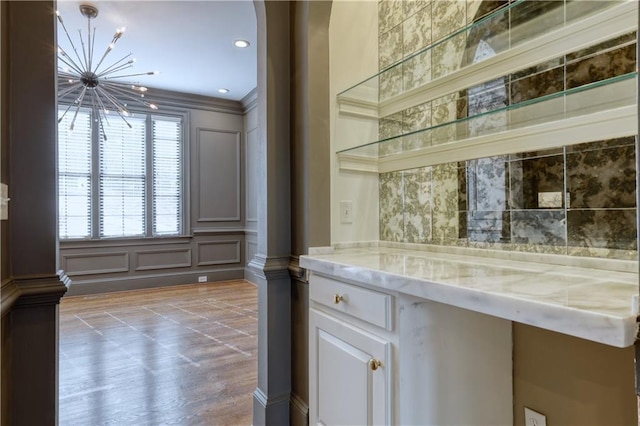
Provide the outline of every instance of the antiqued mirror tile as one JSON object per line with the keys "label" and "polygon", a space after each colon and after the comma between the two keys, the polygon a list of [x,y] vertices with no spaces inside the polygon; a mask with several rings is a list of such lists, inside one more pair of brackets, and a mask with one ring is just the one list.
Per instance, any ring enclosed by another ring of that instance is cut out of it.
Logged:
{"label": "antiqued mirror tile", "polygon": [[399,25],[380,35],[379,44],[379,69],[383,69],[395,63],[399,62],[402,58],[402,26]]}
{"label": "antiqued mirror tile", "polygon": [[466,25],[466,2],[458,0],[438,0],[433,2],[432,9],[433,25],[432,34],[434,42],[439,40],[452,33],[462,28]]}
{"label": "antiqued mirror tile", "polygon": [[566,227],[566,218],[564,210],[511,210],[511,238],[513,243],[533,245],[558,246],[566,246],[566,239],[565,235]]}
{"label": "antiqued mirror tile", "polygon": [[507,156],[493,157],[467,161],[467,187],[469,207],[469,211],[503,211],[508,209],[507,203],[509,175]]}
{"label": "antiqued mirror tile", "polygon": [[404,238],[403,183],[402,172],[392,172],[388,173],[381,173],[379,176],[379,195],[380,239],[385,241],[402,242]]}
{"label": "antiqued mirror tile", "polygon": [[566,0],[566,20],[568,24],[573,21],[602,11],[608,8],[625,1],[626,0]]}
{"label": "antiqued mirror tile", "polygon": [[403,8],[404,16],[405,20],[409,18],[424,8],[429,7],[430,11],[431,4],[431,0],[404,0],[403,2],[404,10]]}
{"label": "antiqued mirror tile", "polygon": [[611,39],[605,41],[571,53],[567,54],[566,57],[567,62],[570,63],[590,57],[626,46],[635,44],[636,38],[636,31]]}
{"label": "antiqued mirror tile", "polygon": [[[451,94],[439,98],[432,101],[432,126],[453,122],[457,119],[457,94]],[[432,138],[432,144],[435,145],[453,141],[456,139],[456,127],[452,125],[444,125],[431,130]]]}
{"label": "antiqued mirror tile", "polygon": [[564,155],[553,155],[512,161],[509,166],[511,170],[509,203],[511,209],[555,209],[564,208]]}
{"label": "antiqued mirror tile", "polygon": [[380,100],[385,100],[402,93],[403,77],[402,67],[403,66],[399,65],[386,71],[380,74],[379,79],[380,87],[379,92]]}
{"label": "antiqued mirror tile", "polygon": [[400,24],[403,17],[403,0],[381,0],[378,4],[378,23],[379,33],[381,34]]}
{"label": "antiqued mirror tile", "polygon": [[564,89],[564,68],[562,64],[554,68],[549,69],[517,78],[512,77],[510,85],[510,97],[509,104],[517,104],[517,103],[563,91]]}
{"label": "antiqued mirror tile", "polygon": [[[510,0],[467,0],[467,22],[469,23],[476,22],[484,18],[488,15],[492,14],[498,11],[498,9],[508,6],[510,4]],[[508,21],[508,13],[503,13],[507,18]]]}
{"label": "antiqued mirror tile", "polygon": [[389,140],[384,140],[387,139],[396,137],[402,134],[403,127],[402,118],[402,113],[397,113],[392,115],[379,119],[378,125],[379,133],[379,138],[382,142],[379,143],[378,154],[381,156],[389,155],[400,152],[402,149],[402,138],[397,138]]}
{"label": "antiqued mirror tile", "polygon": [[511,46],[514,47],[530,40],[548,31],[561,27],[564,21],[564,1],[552,0],[536,0],[522,2],[510,10],[511,30]]}
{"label": "antiqued mirror tile", "polygon": [[462,68],[465,51],[466,38],[464,33],[452,37],[433,47],[432,52],[432,78],[435,79],[449,74]]}
{"label": "antiqued mirror tile", "polygon": [[[569,208],[627,208],[636,206],[635,146],[631,143],[610,148],[588,149],[577,150],[575,146],[567,155],[567,190],[569,194]],[[632,142],[634,137],[610,141],[611,145],[625,141]]]}
{"label": "antiqued mirror tile", "polygon": [[456,243],[458,239],[459,214],[458,209],[458,163],[447,163],[438,165],[432,167],[432,204],[433,238],[434,243],[451,245]]}
{"label": "antiqued mirror tile", "polygon": [[403,133],[418,132],[413,134],[405,136],[403,139],[403,151],[409,151],[426,147],[431,145],[431,131],[419,131],[431,127],[431,101],[423,104],[407,109],[403,111]]}
{"label": "antiqued mirror tile", "polygon": [[566,87],[571,88],[629,73],[635,71],[636,63],[636,49],[635,44],[625,46],[593,55],[592,56],[568,63],[566,67]]}
{"label": "antiqued mirror tile", "polygon": [[508,49],[509,47],[509,34],[508,30],[509,22],[509,13],[504,13],[493,17],[484,19],[482,22],[476,24],[468,31],[467,36],[464,59],[463,60],[464,65],[467,65],[480,62]]}
{"label": "antiqued mirror tile", "polygon": [[510,224],[510,212],[506,211],[469,211],[467,214],[467,226],[466,235],[470,242],[510,242],[511,231]]}
{"label": "antiqued mirror tile", "polygon": [[432,34],[431,5],[430,5],[421,9],[414,14],[410,16],[402,23],[403,49],[404,58],[405,57],[432,44]]}
{"label": "antiqued mirror tile", "polygon": [[569,246],[632,250],[636,250],[636,209],[600,210],[580,210],[568,210],[567,228]]}
{"label": "antiqued mirror tile", "polygon": [[403,68],[403,91],[407,91],[417,87],[419,87],[431,81],[432,68],[431,61],[431,50],[429,50],[418,54],[408,59],[402,64]]}
{"label": "antiqued mirror tile", "polygon": [[411,243],[427,243],[431,241],[432,233],[431,208],[431,166],[422,168],[409,170],[403,172],[404,186],[404,241]]}

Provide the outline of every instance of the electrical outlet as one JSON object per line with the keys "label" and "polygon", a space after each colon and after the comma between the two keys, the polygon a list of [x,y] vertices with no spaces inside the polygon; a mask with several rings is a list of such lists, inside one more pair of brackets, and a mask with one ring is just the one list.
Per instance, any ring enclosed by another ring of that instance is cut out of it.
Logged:
{"label": "electrical outlet", "polygon": [[340,213],[341,223],[345,224],[349,224],[353,223],[353,204],[351,200],[344,200],[340,202]]}
{"label": "electrical outlet", "polygon": [[199,276],[198,278],[198,282],[201,283],[207,282],[207,276]]}
{"label": "electrical outlet", "polygon": [[525,426],[546,426],[546,417],[542,414],[528,408],[524,406],[525,420]]}

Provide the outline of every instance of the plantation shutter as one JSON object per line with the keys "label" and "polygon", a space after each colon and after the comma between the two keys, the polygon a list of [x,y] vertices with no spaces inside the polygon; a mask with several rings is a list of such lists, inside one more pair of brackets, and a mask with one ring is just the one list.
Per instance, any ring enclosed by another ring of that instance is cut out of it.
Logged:
{"label": "plantation shutter", "polygon": [[100,237],[120,237],[145,236],[145,196],[146,192],[145,175],[146,158],[145,153],[145,117],[127,117],[127,121],[131,124],[131,128],[122,120],[118,117],[112,117],[104,126],[106,137],[100,136],[99,192],[100,196]]}
{"label": "plantation shutter", "polygon": [[169,235],[177,235],[181,233],[182,182],[181,166],[182,160],[181,140],[182,136],[182,126],[179,118],[153,116],[152,121],[152,157],[153,179],[152,185],[153,191],[153,227],[152,232],[154,236]]}
{"label": "plantation shutter", "polygon": [[89,110],[80,110],[75,118],[73,131],[69,128],[74,119],[75,109],[71,108],[65,115],[66,108],[60,108],[57,116],[62,118],[58,125],[58,187],[59,235],[61,239],[78,238],[89,238],[91,234],[91,117]]}

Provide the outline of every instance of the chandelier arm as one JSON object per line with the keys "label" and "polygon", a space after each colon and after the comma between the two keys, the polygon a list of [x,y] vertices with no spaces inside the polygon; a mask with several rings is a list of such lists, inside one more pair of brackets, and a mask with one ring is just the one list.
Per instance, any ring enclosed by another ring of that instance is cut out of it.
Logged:
{"label": "chandelier arm", "polygon": [[158,73],[154,71],[150,71],[148,72],[138,73],[125,75],[121,75],[108,77],[104,77],[105,81],[106,80],[121,78],[125,78],[138,76],[151,75],[155,75]]}
{"label": "chandelier arm", "polygon": [[96,100],[100,107],[99,112],[102,112],[103,114],[104,120],[109,126],[109,121],[106,115],[107,108],[104,104],[101,97],[100,97],[98,93],[94,93]]}
{"label": "chandelier arm", "polygon": [[118,92],[119,94],[139,103],[145,106],[150,107],[150,103],[139,98],[133,95],[138,93],[132,89],[128,89],[128,84],[126,87],[122,86],[118,83],[110,83],[104,82],[102,87],[107,87],[112,90]]}
{"label": "chandelier arm", "polygon": [[115,72],[123,71],[124,70],[133,67],[130,60],[129,62],[122,64],[117,67],[116,67],[109,71],[105,71],[98,75],[99,78],[107,78],[104,76],[106,76]]}
{"label": "chandelier arm", "polygon": [[105,114],[98,104],[98,102],[100,99],[99,95],[94,91],[91,94],[92,112],[94,121],[98,122],[99,130],[102,134],[103,139],[107,142],[107,138],[103,123],[101,114],[103,114],[105,120],[108,124],[108,121]]}
{"label": "chandelier arm", "polygon": [[96,70],[97,70],[104,60],[114,47],[116,42],[120,39],[122,35],[124,30],[122,30],[118,29],[114,35],[112,40],[110,44],[107,47],[97,66],[96,65]]}
{"label": "chandelier arm", "polygon": [[86,49],[83,37],[80,29],[78,29],[79,36],[82,48],[83,55],[84,59],[84,66],[87,71],[89,69],[88,65],[88,61],[87,56]]}
{"label": "chandelier arm", "polygon": [[58,98],[63,98],[63,97],[77,89],[82,87],[82,83],[78,82],[73,84],[73,86],[66,89],[58,93]]}
{"label": "chandelier arm", "polygon": [[74,129],[75,122],[80,109],[82,105],[87,88],[84,86],[82,91],[78,99],[78,102],[76,110],[69,129],[72,130]]}
{"label": "chandelier arm", "polygon": [[79,54],[68,32],[66,27],[60,14],[56,11],[56,14],[60,23],[62,26],[67,38],[75,53],[79,63],[81,63],[82,62],[80,58]]}
{"label": "chandelier arm", "polygon": [[73,105],[74,104],[69,104],[62,115],[58,118],[58,124],[63,120],[67,113]]}
{"label": "chandelier arm", "polygon": [[75,63],[72,58],[71,58],[65,53],[66,58],[68,58],[70,62],[66,61],[63,56],[58,55],[58,59],[80,74],[83,72],[80,67],[80,66]]}
{"label": "chandelier arm", "polygon": [[[105,70],[98,73],[98,69],[100,64],[97,65],[95,69],[95,73],[96,73],[98,77],[102,76],[104,73],[110,70],[117,65],[128,58],[128,57],[132,56],[133,53],[129,53],[105,69]],[[134,60],[131,60],[130,63],[133,63]]]}
{"label": "chandelier arm", "polygon": [[118,114],[122,119],[128,126],[130,129],[132,126],[127,120],[121,111],[127,111],[126,107],[119,102],[116,98],[111,95],[106,91],[100,87],[95,87],[100,93],[103,96],[108,100],[116,107],[115,109]]}

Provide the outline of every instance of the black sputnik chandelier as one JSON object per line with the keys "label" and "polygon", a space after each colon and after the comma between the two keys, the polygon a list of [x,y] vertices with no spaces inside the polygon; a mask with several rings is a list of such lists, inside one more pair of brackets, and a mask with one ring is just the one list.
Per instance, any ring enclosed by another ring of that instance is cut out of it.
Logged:
{"label": "black sputnik chandelier", "polygon": [[105,60],[125,31],[124,27],[117,29],[112,39],[99,59],[95,55],[95,27],[92,28],[91,20],[97,17],[99,11],[95,6],[83,3],[80,7],[80,13],[87,18],[87,30],[86,41],[83,36],[82,31],[78,29],[81,52],[77,49],[64,23],[61,14],[56,11],[57,18],[61,25],[73,51],[68,53],[58,44],[58,99],[70,99],[70,104],[59,118],[58,122],[62,121],[66,114],[73,113],[70,125],[72,131],[80,108],[91,108],[94,120],[98,123],[102,136],[106,140],[104,125],[109,125],[109,116],[113,110],[131,129],[131,124],[126,120],[130,113],[127,107],[127,102],[132,101],[154,110],[158,109],[156,104],[145,101],[146,87],[117,80],[117,79],[148,75],[157,75],[157,71],[137,73],[127,73],[129,69],[133,67],[135,60],[130,53],[107,65]]}

